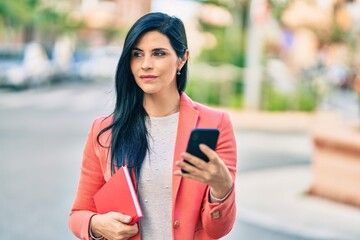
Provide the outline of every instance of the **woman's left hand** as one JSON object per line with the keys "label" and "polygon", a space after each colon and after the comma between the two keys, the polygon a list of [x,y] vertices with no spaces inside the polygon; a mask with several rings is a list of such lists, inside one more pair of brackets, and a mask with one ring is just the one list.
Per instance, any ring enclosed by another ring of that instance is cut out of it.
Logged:
{"label": "woman's left hand", "polygon": [[220,199],[226,196],[226,195],[231,189],[233,185],[233,180],[231,175],[227,167],[223,161],[219,157],[216,152],[204,144],[200,144],[200,150],[208,157],[209,161],[207,162],[197,157],[186,152],[182,153],[181,152],[181,156],[190,163],[186,163],[185,161],[177,161],[176,165],[189,173],[184,173],[180,170],[176,170],[173,175],[184,177],[198,181],[206,184],[211,187],[211,191],[213,196]]}

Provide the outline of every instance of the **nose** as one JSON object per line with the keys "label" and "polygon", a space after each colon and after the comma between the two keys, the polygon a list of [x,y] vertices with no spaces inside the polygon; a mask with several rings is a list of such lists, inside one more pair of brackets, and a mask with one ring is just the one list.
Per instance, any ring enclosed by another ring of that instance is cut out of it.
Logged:
{"label": "nose", "polygon": [[142,70],[146,70],[153,69],[153,62],[151,58],[151,56],[144,56],[143,60],[141,64],[141,66]]}

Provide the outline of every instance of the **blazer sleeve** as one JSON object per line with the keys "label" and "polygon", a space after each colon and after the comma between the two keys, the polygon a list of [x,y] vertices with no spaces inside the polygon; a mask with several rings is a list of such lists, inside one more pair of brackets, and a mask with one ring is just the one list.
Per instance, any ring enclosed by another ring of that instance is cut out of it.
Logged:
{"label": "blazer sleeve", "polygon": [[[204,229],[209,236],[213,238],[217,239],[225,235],[230,232],[234,224],[236,215],[235,192],[235,186],[231,193],[225,201],[221,203],[209,203],[209,193],[210,187],[208,187],[205,195],[203,201],[202,215],[201,216]],[[233,127],[230,120],[228,113],[223,113],[219,126],[220,134],[216,151],[220,158],[224,161],[230,172],[235,184],[236,168],[237,159],[236,142]]]}
{"label": "blazer sleeve", "polygon": [[98,128],[100,128],[100,119],[96,119],[93,123],[88,135],[83,153],[83,156],[81,170],[78,188],[75,200],[72,207],[68,224],[70,229],[74,234],[76,236],[81,239],[91,239],[89,235],[89,223],[91,218],[96,212],[96,208],[92,197],[105,183],[104,175],[102,169],[97,147],[99,147],[97,141]]}

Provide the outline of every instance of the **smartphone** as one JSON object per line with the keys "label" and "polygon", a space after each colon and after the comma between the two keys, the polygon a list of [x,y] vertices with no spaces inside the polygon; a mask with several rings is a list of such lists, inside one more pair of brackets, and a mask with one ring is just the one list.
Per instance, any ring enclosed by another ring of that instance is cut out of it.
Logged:
{"label": "smartphone", "polygon": [[[216,128],[194,128],[191,133],[188,143],[186,151],[187,152],[207,162],[209,161],[208,157],[200,150],[199,145],[200,144],[204,144],[214,150],[216,149],[217,142],[219,135],[219,130]],[[182,171],[183,173],[187,173],[187,171],[183,170]]]}

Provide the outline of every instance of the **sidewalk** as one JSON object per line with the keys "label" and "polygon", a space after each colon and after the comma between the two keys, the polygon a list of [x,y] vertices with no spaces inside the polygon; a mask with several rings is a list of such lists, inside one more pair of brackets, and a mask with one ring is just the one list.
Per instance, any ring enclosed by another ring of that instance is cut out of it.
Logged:
{"label": "sidewalk", "polygon": [[232,109],[223,109],[229,114],[235,129],[259,130],[262,131],[290,131],[295,132],[297,131],[306,132],[312,129],[315,125],[320,124],[327,123],[327,124],[341,121],[341,118],[339,114],[331,111],[322,111],[313,113],[301,112],[272,112],[250,111],[239,111]]}
{"label": "sidewalk", "polygon": [[[286,166],[238,173],[236,181],[237,220],[277,232],[280,232],[305,239],[342,240],[360,240],[360,209],[317,197],[309,196],[307,192],[310,186],[312,174],[311,165]],[[310,135],[313,127],[319,124],[327,124],[342,121],[337,114],[329,112],[322,112],[313,114],[307,113],[275,113],[253,112],[240,112],[225,110],[230,113],[235,130],[243,130],[271,132],[304,132]],[[273,142],[269,142],[270,147],[277,142],[275,138]],[[293,147],[285,144],[283,148]]]}
{"label": "sidewalk", "polygon": [[360,209],[341,204],[316,197],[310,196],[306,194],[311,182],[311,169],[307,166],[287,167],[243,173],[239,174],[236,181],[237,218],[242,221],[278,232],[283,232],[287,234],[311,239],[342,240],[355,240],[360,239]]}

